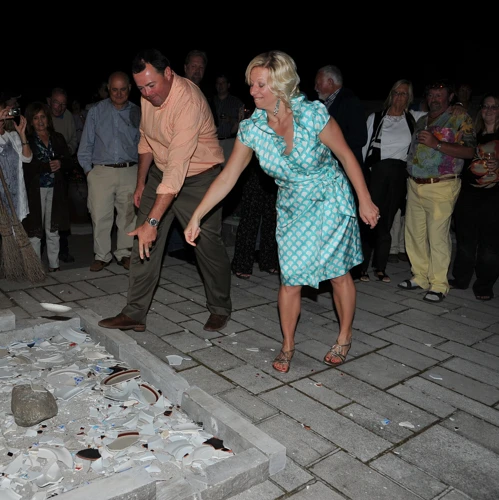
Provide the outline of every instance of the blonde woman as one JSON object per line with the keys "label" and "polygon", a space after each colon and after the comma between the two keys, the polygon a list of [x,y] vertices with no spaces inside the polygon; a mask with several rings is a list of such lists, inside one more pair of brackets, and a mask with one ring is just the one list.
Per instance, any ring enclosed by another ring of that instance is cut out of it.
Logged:
{"label": "blonde woman", "polygon": [[[348,180],[352,183],[358,197],[361,222],[375,227],[379,218],[379,210],[372,202],[359,164],[348,146],[338,125],[321,102],[308,100],[299,90],[299,78],[294,60],[282,51],[271,51],[255,57],[248,65],[245,76],[256,108],[251,117],[241,122],[233,151],[222,172],[212,184],[194,213],[184,232],[188,243],[194,246],[197,238],[203,238],[200,228],[202,218],[229,193],[255,152],[262,169],[273,178],[278,186],[276,239],[278,244],[281,284],[278,296],[278,306],[283,337],[282,348],[272,365],[275,370],[287,374],[295,349],[295,332],[301,309],[301,290],[304,285],[318,288],[321,281],[329,280],[332,284],[334,301],[339,318],[340,329],[336,342],[325,355],[324,363],[336,367],[344,362],[351,345],[352,328],[357,292],[349,271],[363,260],[355,202]],[[331,152],[335,154],[345,169],[346,175],[338,165]]]}

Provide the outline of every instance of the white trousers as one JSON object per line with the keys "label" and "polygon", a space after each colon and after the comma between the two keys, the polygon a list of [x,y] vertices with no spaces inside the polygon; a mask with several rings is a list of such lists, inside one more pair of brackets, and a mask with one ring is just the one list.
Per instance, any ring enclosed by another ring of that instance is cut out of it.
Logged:
{"label": "white trousers", "polygon": [[[59,239],[59,231],[50,232],[52,213],[53,194],[54,188],[46,188],[40,187],[42,223],[45,231],[47,256],[50,268],[59,268],[59,250],[60,246]],[[31,237],[30,241],[37,255],[41,260],[41,238],[35,237]]]}

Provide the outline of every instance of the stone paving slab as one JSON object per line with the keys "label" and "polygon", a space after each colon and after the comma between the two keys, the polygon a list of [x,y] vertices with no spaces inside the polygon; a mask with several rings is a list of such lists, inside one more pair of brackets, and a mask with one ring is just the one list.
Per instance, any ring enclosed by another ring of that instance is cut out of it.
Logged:
{"label": "stone paving slab", "polygon": [[257,425],[258,428],[281,443],[285,446],[287,455],[294,461],[302,466],[307,466],[338,448],[334,444],[315,433],[303,425],[284,415],[277,415]]}
{"label": "stone paving slab", "polygon": [[398,484],[342,451],[339,451],[314,465],[311,470],[327,483],[347,496],[347,498],[354,498],[358,500],[418,500],[421,498]]}
{"label": "stone paving slab", "polygon": [[[499,401],[499,390],[492,386],[473,379],[465,375],[440,367],[434,367],[429,371],[420,375],[425,378],[429,378],[437,384],[446,387],[480,402],[491,405]],[[441,379],[435,378],[440,377]]]}
{"label": "stone paving slab", "polygon": [[475,500],[491,500],[497,497],[499,489],[499,457],[487,449],[441,426],[437,425],[395,449],[402,459],[411,463],[430,474],[438,477],[443,481],[467,494]]}
{"label": "stone paving slab", "polygon": [[357,424],[293,389],[281,387],[261,395],[262,398],[299,422],[309,426],[313,431],[323,436],[327,436],[332,443],[348,451],[363,461],[369,460],[391,447],[391,443],[377,436]]}
{"label": "stone paving slab", "polygon": [[352,361],[338,368],[340,370],[356,377],[361,380],[368,381],[378,388],[385,389],[402,381],[418,373],[418,371],[402,364],[375,353],[371,353],[363,357]]}
{"label": "stone paving slab", "polygon": [[395,454],[389,453],[371,462],[370,466],[376,470],[384,474],[409,490],[415,492],[424,499],[431,500],[446,490],[447,486],[438,480],[432,475],[425,473],[415,466],[406,462]]}
{"label": "stone paving slab", "polygon": [[463,411],[459,410],[450,417],[442,421],[440,425],[482,446],[499,455],[499,432],[497,432],[497,427],[467,413]]}

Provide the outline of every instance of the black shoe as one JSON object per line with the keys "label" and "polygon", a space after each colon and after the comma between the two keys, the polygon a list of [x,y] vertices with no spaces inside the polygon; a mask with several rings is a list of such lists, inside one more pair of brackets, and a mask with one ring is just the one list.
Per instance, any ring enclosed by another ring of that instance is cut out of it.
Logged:
{"label": "black shoe", "polygon": [[75,260],[73,256],[68,253],[70,252],[66,252],[64,253],[59,253],[59,259],[64,262],[67,263],[71,263],[75,262]]}

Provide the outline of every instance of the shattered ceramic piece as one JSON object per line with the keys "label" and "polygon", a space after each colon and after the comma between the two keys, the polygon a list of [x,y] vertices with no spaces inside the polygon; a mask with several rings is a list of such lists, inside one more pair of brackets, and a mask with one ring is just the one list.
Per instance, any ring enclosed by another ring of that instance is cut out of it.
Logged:
{"label": "shattered ceramic piece", "polygon": [[140,376],[140,370],[136,369],[132,369],[128,370],[124,370],[109,376],[104,379],[101,383],[102,385],[109,386],[125,382],[132,379]]}
{"label": "shattered ceramic piece", "polygon": [[41,306],[45,309],[52,312],[61,313],[69,312],[72,308],[71,307],[60,304],[46,303],[40,303]]}

